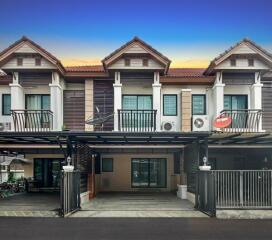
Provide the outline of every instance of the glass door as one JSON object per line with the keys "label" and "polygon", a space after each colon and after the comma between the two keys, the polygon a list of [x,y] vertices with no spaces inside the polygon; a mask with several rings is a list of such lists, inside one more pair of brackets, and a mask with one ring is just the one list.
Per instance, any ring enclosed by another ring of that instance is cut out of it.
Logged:
{"label": "glass door", "polygon": [[247,107],[248,109],[247,95],[225,95],[224,98],[224,109],[230,111],[227,111],[230,116],[231,116],[232,120],[231,127],[234,128],[246,128],[248,116]]}
{"label": "glass door", "polygon": [[149,127],[151,123],[151,117],[144,111],[140,111],[143,110],[152,110],[152,96],[150,95],[123,95],[122,102],[122,108],[123,110],[127,110],[122,120],[123,124],[124,127],[133,128],[137,128],[141,127],[142,128]]}
{"label": "glass door", "polygon": [[152,158],[150,159],[132,159],[132,172],[131,170],[132,178],[132,187],[139,187],[162,188],[166,187],[167,172],[166,171],[166,159],[156,159]]}
{"label": "glass door", "polygon": [[[35,110],[31,112],[27,112],[26,117],[26,127],[29,128],[37,128],[46,127],[48,128],[50,124],[49,121],[47,113],[40,111],[40,110],[50,110],[50,95],[31,94],[27,94],[25,98],[26,104],[26,110]],[[38,109],[39,111],[34,111]]]}
{"label": "glass door", "polygon": [[61,168],[61,161],[64,159],[34,159],[34,178],[38,183],[39,187],[59,187],[60,174]]}
{"label": "glass door", "polygon": [[166,185],[166,160],[164,159],[150,159],[150,187],[165,187]]}
{"label": "glass door", "polygon": [[148,187],[149,183],[149,166],[148,159],[133,159],[132,162],[132,186],[135,187]]}

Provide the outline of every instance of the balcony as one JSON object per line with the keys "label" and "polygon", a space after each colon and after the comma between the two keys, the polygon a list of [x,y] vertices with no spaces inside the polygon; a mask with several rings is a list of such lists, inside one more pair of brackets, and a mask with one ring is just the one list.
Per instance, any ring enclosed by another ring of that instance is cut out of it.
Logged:
{"label": "balcony", "polygon": [[133,132],[152,132],[156,131],[156,118],[157,110],[118,110],[118,130],[120,131]]}
{"label": "balcony", "polygon": [[44,132],[51,131],[53,128],[53,112],[49,110],[11,110],[11,114],[13,118],[14,128],[15,132]]}
{"label": "balcony", "polygon": [[220,129],[224,132],[231,133],[240,133],[238,132],[245,133],[256,133],[261,131],[260,122],[261,124],[262,114],[262,110],[243,109],[245,110],[222,110],[220,116],[223,117],[229,117],[231,121],[231,123],[226,127]]}

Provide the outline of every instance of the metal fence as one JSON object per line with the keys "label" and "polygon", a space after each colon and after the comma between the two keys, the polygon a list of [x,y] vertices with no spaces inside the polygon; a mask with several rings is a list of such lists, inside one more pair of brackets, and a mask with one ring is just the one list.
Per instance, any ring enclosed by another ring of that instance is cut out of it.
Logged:
{"label": "metal fence", "polygon": [[214,176],[215,185],[216,201],[216,208],[232,208],[259,209],[272,208],[272,170],[216,170],[211,172]]}
{"label": "metal fence", "polygon": [[259,132],[260,130],[260,125],[262,114],[262,110],[246,109],[242,110],[242,109],[238,110],[225,110],[221,111],[221,115],[230,117],[232,120],[230,126],[222,129],[225,132]]}
{"label": "metal fence", "polygon": [[80,171],[66,172],[63,171],[61,175],[61,210],[60,215],[64,217],[74,212],[80,208]]}

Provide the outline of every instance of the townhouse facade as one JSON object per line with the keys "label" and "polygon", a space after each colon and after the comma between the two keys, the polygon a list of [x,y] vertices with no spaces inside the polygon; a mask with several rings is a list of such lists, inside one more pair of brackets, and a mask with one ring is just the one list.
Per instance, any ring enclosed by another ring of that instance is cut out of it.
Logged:
{"label": "townhouse facade", "polygon": [[[3,155],[22,154],[32,163],[23,166],[25,178],[34,178],[39,188],[59,188],[61,166],[66,164],[67,156],[72,156],[72,163],[82,171],[82,196],[93,197],[97,192],[112,191],[175,191],[178,184],[187,185],[188,193],[196,193],[196,173],[200,165],[208,163],[213,170],[259,170],[272,168],[272,157],[270,132],[272,128],[272,83],[272,55],[250,40],[244,39],[214,59],[206,69],[171,68],[171,61],[165,56],[148,44],[136,37],[113,52],[102,60],[101,65],[64,67],[56,57],[28,38],[24,37],[0,53],[0,104],[1,108],[0,125],[0,148]],[[224,121],[230,122],[224,125]]]}

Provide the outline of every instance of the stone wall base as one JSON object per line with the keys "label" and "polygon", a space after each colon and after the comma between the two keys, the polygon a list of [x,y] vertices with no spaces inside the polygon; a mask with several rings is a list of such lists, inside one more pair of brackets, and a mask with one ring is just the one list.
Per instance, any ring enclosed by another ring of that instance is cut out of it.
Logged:
{"label": "stone wall base", "polygon": [[188,200],[193,204],[195,205],[195,194],[192,193],[187,191],[187,200]]}
{"label": "stone wall base", "polygon": [[222,219],[272,219],[272,210],[241,210],[235,209],[233,210],[216,210],[216,217]]}
{"label": "stone wall base", "polygon": [[89,202],[89,193],[90,193],[88,190],[87,192],[81,193],[80,196],[81,204],[83,204],[87,202]]}

